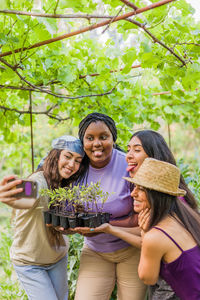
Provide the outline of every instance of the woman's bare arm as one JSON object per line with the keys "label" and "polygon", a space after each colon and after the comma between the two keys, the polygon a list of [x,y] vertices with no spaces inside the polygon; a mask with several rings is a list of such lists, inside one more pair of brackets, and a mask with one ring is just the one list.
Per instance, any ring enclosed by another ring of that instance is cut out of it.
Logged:
{"label": "woman's bare arm", "polygon": [[136,213],[132,214],[132,215],[120,220],[110,220],[110,222],[109,223],[114,226],[123,227],[137,227],[138,225],[138,214],[134,214]]}
{"label": "woman's bare arm", "polygon": [[107,223],[105,223],[98,227],[94,228],[82,227],[78,227],[72,230],[78,233],[80,233],[84,235],[88,234],[101,233],[106,233],[111,234],[120,238],[127,242],[131,245],[138,248],[141,248],[141,242],[142,240],[140,234],[140,228],[138,227],[129,228],[113,226],[111,224]]}
{"label": "woman's bare arm", "polygon": [[162,242],[162,237],[159,233],[154,230],[151,230],[146,233],[145,233],[143,238],[142,241],[142,247],[139,265],[138,267],[138,271],[139,277],[145,284],[150,285],[154,285],[157,281],[159,276],[160,270],[160,265],[165,249]]}

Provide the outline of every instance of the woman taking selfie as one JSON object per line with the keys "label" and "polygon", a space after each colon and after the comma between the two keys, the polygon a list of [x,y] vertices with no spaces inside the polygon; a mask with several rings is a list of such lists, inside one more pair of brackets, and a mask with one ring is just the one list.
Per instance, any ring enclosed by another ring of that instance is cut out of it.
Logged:
{"label": "woman taking selfie", "polygon": [[15,181],[7,182],[15,176],[5,177],[1,183],[0,188],[0,201],[16,209],[16,214],[15,231],[13,241],[10,252],[10,256],[19,279],[30,300],[68,300],[67,267],[68,238],[57,231],[52,227],[45,226],[43,215],[43,210],[48,209],[48,197],[44,196],[40,196],[39,190],[49,188],[54,189],[60,187],[65,187],[82,176],[84,169],[82,164],[82,160],[84,153],[80,140],[71,136],[63,136],[53,141],[53,148],[45,159],[43,166],[29,177],[28,180],[35,181],[38,186],[38,192],[36,198],[17,198],[17,194],[21,193],[23,188],[11,189],[23,181],[16,179]]}

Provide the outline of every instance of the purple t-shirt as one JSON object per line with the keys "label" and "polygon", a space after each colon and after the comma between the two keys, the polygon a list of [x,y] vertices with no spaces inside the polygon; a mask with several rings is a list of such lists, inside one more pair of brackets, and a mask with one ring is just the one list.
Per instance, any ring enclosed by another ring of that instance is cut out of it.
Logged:
{"label": "purple t-shirt", "polygon": [[[113,148],[112,156],[110,161],[104,168],[98,169],[94,168],[90,165],[87,180],[88,185],[92,182],[97,183],[95,182],[100,181],[100,185],[103,191],[106,192],[112,193],[104,205],[103,211],[111,213],[111,219],[119,219],[124,217],[132,213],[133,207],[133,200],[130,195],[130,184],[121,177],[126,176],[130,176],[126,170],[127,164],[125,160],[125,153],[119,151]],[[112,235],[103,233],[96,236],[85,238],[85,241],[88,247],[95,251],[104,252],[112,252],[129,246],[131,245],[122,240]]]}

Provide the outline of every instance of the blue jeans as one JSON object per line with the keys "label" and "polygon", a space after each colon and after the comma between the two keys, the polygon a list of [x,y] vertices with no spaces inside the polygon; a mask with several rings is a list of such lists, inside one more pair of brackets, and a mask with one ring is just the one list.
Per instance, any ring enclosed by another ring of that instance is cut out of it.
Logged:
{"label": "blue jeans", "polygon": [[19,280],[27,295],[30,300],[68,300],[68,294],[67,261],[67,256],[66,256],[60,260],[56,263],[48,266],[35,266],[37,265],[18,266],[14,265],[14,268],[18,276]]}

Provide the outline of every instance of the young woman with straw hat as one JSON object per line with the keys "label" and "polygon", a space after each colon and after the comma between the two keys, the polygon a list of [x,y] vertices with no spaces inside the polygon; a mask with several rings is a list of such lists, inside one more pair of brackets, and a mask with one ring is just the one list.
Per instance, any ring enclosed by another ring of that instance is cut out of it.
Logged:
{"label": "young woman with straw hat", "polygon": [[[167,144],[162,135],[155,131],[151,130],[141,130],[135,132],[132,136],[128,144],[128,151],[126,157],[130,177],[134,177],[141,164],[146,157],[150,157],[176,165],[176,162],[173,154]],[[156,284],[148,286],[148,300],[177,300],[179,299],[171,288],[160,276]],[[181,174],[180,179],[179,187],[187,192],[184,197],[178,197],[183,201],[189,205],[192,208],[196,210],[198,209],[197,202],[194,197],[192,193],[185,182],[183,177]]]}
{"label": "young woman with straw hat", "polygon": [[146,206],[146,209],[150,208],[150,212],[145,221],[145,214],[143,220],[146,225],[146,230],[142,242],[142,251],[138,270],[140,278],[147,284],[156,284],[159,273],[182,300],[193,300],[200,299],[200,287],[199,283],[200,277],[200,235],[199,231],[200,221],[200,215],[192,209],[177,197],[185,195],[185,191],[179,188],[180,172],[177,167],[168,163],[149,158],[146,158],[134,178],[128,178],[135,186],[132,195],[135,201],[134,206],[134,210],[139,212],[141,205]]}
{"label": "young woman with straw hat", "polygon": [[[200,287],[199,283],[200,277],[200,235],[199,231],[200,225],[200,215],[177,197],[185,195],[185,191],[179,188],[180,172],[176,166],[168,163],[150,158],[146,158],[133,178],[126,177],[125,179],[134,184],[134,189],[131,194],[134,198],[134,210],[140,214],[140,226],[143,232],[141,256],[138,269],[139,277],[148,285],[152,285],[157,282],[159,274],[172,288],[180,299],[185,300],[200,300]],[[118,227],[115,227],[109,224],[105,224],[91,231],[96,232],[102,231],[112,234],[121,238],[135,246],[137,240],[134,236]]]}

